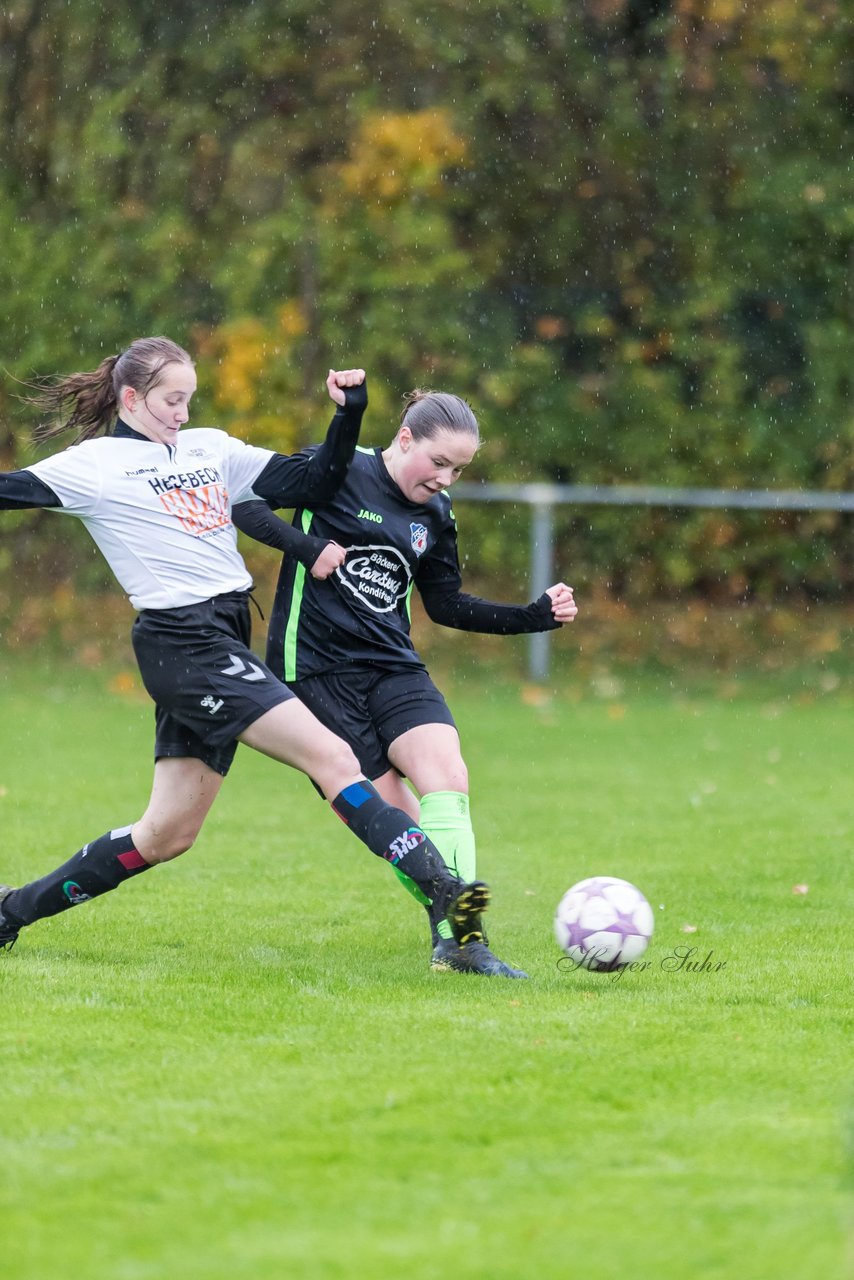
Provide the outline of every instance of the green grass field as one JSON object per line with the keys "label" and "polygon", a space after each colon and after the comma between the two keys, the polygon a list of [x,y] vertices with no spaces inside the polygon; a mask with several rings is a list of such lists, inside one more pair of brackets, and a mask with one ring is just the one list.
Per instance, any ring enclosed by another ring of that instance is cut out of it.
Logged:
{"label": "green grass field", "polygon": [[[429,973],[426,923],[385,866],[355,843],[299,776],[244,750],[195,850],[104,899],[34,927],[0,960],[2,1093],[0,1223],[2,1270],[17,1280],[275,1280],[285,1277],[569,1277],[735,1280],[837,1280],[851,1267],[852,1000],[851,681],[811,677],[704,680],[684,689],[668,678],[569,680],[547,701],[505,680],[464,681],[450,688],[469,760],[483,875],[493,883],[492,942],[501,956],[530,970],[528,984]],[[45,871],[87,839],[134,820],[148,796],[151,730],[147,701],[121,677],[11,663],[0,687],[0,879],[14,883]],[[551,916],[564,889],[587,874],[616,874],[638,883],[656,909],[656,932],[645,968],[619,977],[559,967]],[[697,969],[679,965],[677,948],[692,948]]]}

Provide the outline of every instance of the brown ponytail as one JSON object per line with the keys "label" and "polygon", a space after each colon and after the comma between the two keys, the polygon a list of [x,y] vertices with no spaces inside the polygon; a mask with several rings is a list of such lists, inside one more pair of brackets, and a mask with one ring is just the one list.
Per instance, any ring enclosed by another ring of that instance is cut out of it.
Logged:
{"label": "brown ponytail", "polygon": [[130,386],[143,397],[157,385],[164,368],[171,363],[193,364],[192,359],[184,349],[165,337],[136,339],[123,353],[106,357],[94,371],[76,373],[56,378],[38,386],[36,394],[27,400],[41,411],[56,418],[58,422],[40,424],[33,433],[36,442],[44,442],[70,429],[77,430],[76,444],[101,434],[110,434],[119,411],[119,394],[122,386]]}
{"label": "brown ponytail", "polygon": [[479,445],[480,437],[477,419],[469,403],[453,394],[419,389],[415,389],[404,396],[405,404],[400,416],[400,424],[408,426],[414,440],[433,439],[439,430],[468,433]]}

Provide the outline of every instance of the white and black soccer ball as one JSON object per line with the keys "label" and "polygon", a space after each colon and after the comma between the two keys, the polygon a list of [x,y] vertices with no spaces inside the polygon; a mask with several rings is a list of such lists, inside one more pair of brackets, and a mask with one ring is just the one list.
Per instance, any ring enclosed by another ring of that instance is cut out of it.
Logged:
{"label": "white and black soccer ball", "polygon": [[653,912],[647,900],[637,887],[622,879],[597,875],[581,881],[570,888],[559,902],[555,915],[554,928],[558,944],[577,966],[595,971],[614,971],[634,962],[645,952],[654,929]]}

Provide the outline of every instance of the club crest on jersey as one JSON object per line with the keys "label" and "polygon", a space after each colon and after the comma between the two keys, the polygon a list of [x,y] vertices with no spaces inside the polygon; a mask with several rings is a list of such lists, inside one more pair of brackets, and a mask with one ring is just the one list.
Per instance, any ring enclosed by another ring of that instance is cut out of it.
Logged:
{"label": "club crest on jersey", "polygon": [[414,551],[419,555],[423,553],[426,549],[427,543],[427,528],[422,524],[410,523],[411,539],[411,544]]}

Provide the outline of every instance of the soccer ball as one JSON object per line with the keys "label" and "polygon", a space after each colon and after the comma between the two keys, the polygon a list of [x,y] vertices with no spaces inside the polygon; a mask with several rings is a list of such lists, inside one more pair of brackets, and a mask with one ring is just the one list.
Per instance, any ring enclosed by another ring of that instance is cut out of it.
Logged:
{"label": "soccer ball", "polygon": [[585,879],[571,887],[558,904],[554,922],[555,934],[559,945],[578,967],[605,972],[620,969],[638,959],[646,949],[655,927],[652,909],[640,890],[627,881],[612,877],[598,876]]}

